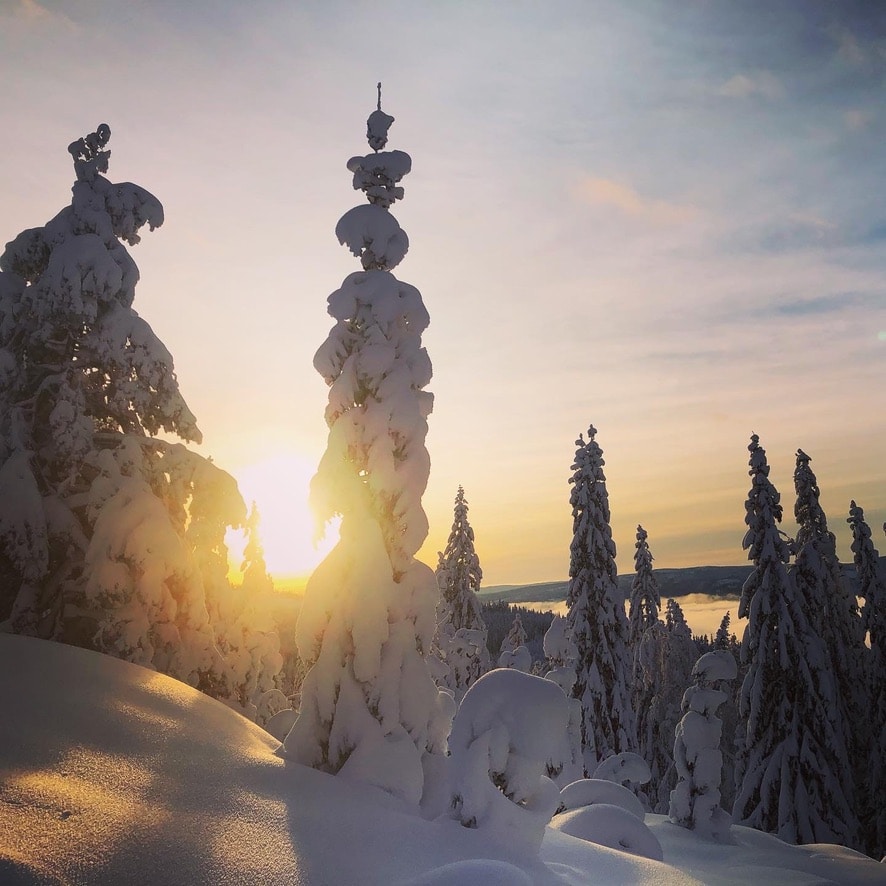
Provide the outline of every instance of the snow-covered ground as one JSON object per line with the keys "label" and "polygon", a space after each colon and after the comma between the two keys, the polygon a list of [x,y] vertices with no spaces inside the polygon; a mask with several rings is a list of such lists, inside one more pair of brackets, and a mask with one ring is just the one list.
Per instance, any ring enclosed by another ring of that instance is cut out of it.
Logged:
{"label": "snow-covered ground", "polygon": [[734,845],[710,843],[656,815],[645,819],[663,848],[663,864],[547,830],[539,857],[521,856],[518,846],[497,844],[480,830],[465,829],[453,821],[430,822],[382,791],[285,761],[276,754],[280,742],[219,703],[166,676],[92,652],[18,636],[0,636],[0,884],[65,884],[283,884],[336,886],[410,884],[442,886],[548,884],[886,884],[886,867],[838,846],[791,847],[770,836],[743,828],[733,828]]}

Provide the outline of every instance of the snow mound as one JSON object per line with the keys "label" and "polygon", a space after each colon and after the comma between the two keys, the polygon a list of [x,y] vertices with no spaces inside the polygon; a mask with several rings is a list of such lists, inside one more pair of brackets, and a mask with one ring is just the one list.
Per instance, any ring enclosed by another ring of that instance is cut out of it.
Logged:
{"label": "snow mound", "polygon": [[592,805],[567,811],[554,817],[550,826],[572,836],[615,849],[658,861],[663,860],[663,853],[661,845],[656,837],[646,825],[632,813],[619,806],[603,803],[597,803]]}
{"label": "snow mound", "polygon": [[561,812],[600,803],[618,806],[643,821],[645,814],[643,807],[636,795],[622,785],[615,782],[601,779],[580,779],[568,785],[561,790],[560,797],[560,804]]}

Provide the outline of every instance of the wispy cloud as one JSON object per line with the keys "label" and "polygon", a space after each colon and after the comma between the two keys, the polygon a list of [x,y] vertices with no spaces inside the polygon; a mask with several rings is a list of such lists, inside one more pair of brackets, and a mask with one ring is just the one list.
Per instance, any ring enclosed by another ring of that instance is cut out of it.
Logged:
{"label": "wispy cloud", "polygon": [[843,116],[847,128],[853,131],[861,131],[867,128],[875,118],[875,114],[872,111],[858,108],[853,108],[846,111]]}
{"label": "wispy cloud", "polygon": [[876,307],[886,307],[886,294],[849,292],[827,294],[816,297],[800,299],[791,298],[776,302],[773,306],[773,313],[784,316],[817,316],[852,309]]}
{"label": "wispy cloud", "polygon": [[8,10],[14,17],[32,21],[50,20],[53,14],[36,0],[18,0],[18,2],[13,2]]}
{"label": "wispy cloud", "polygon": [[696,216],[698,210],[690,205],[676,203],[645,197],[629,186],[609,179],[584,176],[578,183],[577,194],[585,202],[615,210],[626,216],[654,224],[669,225],[684,223]]}
{"label": "wispy cloud", "polygon": [[720,86],[718,92],[721,96],[738,99],[743,99],[758,95],[769,100],[776,100],[782,98],[785,94],[784,86],[778,78],[770,72],[765,70],[759,70],[735,75]]}
{"label": "wispy cloud", "polygon": [[810,250],[829,249],[845,244],[846,238],[845,233],[840,231],[836,225],[820,217],[803,213],[792,213],[781,218],[776,218],[741,229],[730,232],[726,249],[733,252],[773,253],[806,252]]}
{"label": "wispy cloud", "polygon": [[853,67],[863,66],[868,60],[868,53],[855,36],[848,28],[833,26],[827,30],[837,46],[836,55],[839,60]]}
{"label": "wispy cloud", "polygon": [[860,247],[879,246],[886,238],[886,219],[874,217],[869,220],[859,220],[838,224],[812,214],[802,213],[792,213],[785,216],[734,229],[720,240],[724,252],[736,254],[748,253],[757,254],[782,255],[793,253],[826,253],[836,250]]}
{"label": "wispy cloud", "polygon": [[0,18],[9,18],[21,25],[35,27],[61,24],[70,29],[75,27],[73,21],[61,12],[53,11],[36,0],[11,0],[11,2],[0,3]]}

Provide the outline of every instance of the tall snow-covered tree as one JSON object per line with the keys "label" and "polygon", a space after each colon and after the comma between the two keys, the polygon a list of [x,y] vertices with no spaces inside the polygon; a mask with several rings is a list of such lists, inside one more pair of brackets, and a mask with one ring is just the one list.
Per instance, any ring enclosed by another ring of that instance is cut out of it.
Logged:
{"label": "tall snow-covered tree", "polygon": [[635,566],[635,574],[631,587],[629,614],[629,627],[628,640],[634,660],[633,673],[635,681],[639,678],[639,667],[637,656],[641,639],[646,630],[656,624],[661,603],[659,587],[652,568],[653,557],[648,544],[648,534],[639,524],[637,528],[634,562]]}
{"label": "tall snow-covered tree", "polygon": [[615,559],[616,549],[612,534],[602,451],[595,440],[596,428],[590,426],[587,443],[580,434],[572,468],[570,501],[573,515],[573,538],[570,549],[570,578],[567,591],[568,623],[577,654],[574,696],[582,702],[582,732],[586,772],[592,772],[599,761],[611,755],[636,749],[636,722],[630,696],[631,659],[627,644],[628,627],[623,600],[618,589]]}
{"label": "tall snow-covered tree", "polygon": [[833,719],[843,736],[844,758],[841,763],[845,770],[840,776],[852,806],[853,760],[856,767],[853,779],[860,784],[867,777],[865,762],[869,738],[861,715],[864,704],[864,657],[863,630],[856,600],[843,576],[836,550],[836,538],[829,530],[825,513],[820,503],[819,485],[810,465],[811,458],[801,449],[797,450],[794,478],[796,501],[794,512],[798,528],[794,543],[795,561],[792,571],[797,589],[813,618],[812,627],[824,642],[837,693]]}
{"label": "tall snow-covered tree", "polygon": [[96,131],[70,145],[76,176],[71,204],[42,227],[25,230],[7,245],[0,259],[0,612],[10,630],[90,646],[200,685],[217,684],[223,671],[208,610],[203,563],[209,554],[197,530],[198,515],[222,530],[241,523],[246,512],[232,477],[182,444],[157,439],[159,431],[198,443],[202,436],[179,390],[171,354],[132,305],[139,272],[124,244],[138,244],[140,228],[162,225],[163,207],[147,190],[130,183],[111,183],[107,178],[110,128],[102,123]]}
{"label": "tall snow-covered tree", "polygon": [[445,550],[440,553],[436,576],[440,594],[437,606],[437,627],[434,646],[443,663],[443,685],[453,691],[457,701],[463,696],[469,686],[490,668],[490,658],[487,646],[487,631],[477,595],[482,577],[482,571],[474,546],[474,532],[468,520],[468,506],[463,489],[460,485],[455,498],[453,523]]}
{"label": "tall snow-covered tree", "polygon": [[649,547],[647,532],[638,524],[634,557],[635,575],[631,586],[628,641],[632,658],[631,689],[632,705],[636,713],[638,749],[639,754],[650,766],[651,782],[646,792],[650,808],[656,808],[655,795],[661,780],[671,763],[670,748],[659,740],[661,701],[659,694],[663,683],[662,662],[657,652],[667,644],[659,629],[660,590],[652,568],[653,557]]}
{"label": "tall snow-covered tree", "polygon": [[852,550],[859,583],[859,597],[863,598],[862,623],[869,646],[865,679],[866,701],[864,712],[870,727],[871,742],[865,762],[867,773],[867,786],[861,797],[863,834],[866,850],[876,858],[886,856],[886,804],[882,799],[886,794],[886,579],[877,549],[873,545],[871,531],[865,520],[863,509],[853,500],[850,505],[848,521],[852,532]]}
{"label": "tall snow-covered tree", "polygon": [[768,831],[791,843],[830,842],[852,845],[856,842],[858,825],[841,781],[842,736],[832,720],[836,694],[825,646],[813,628],[811,616],[789,570],[790,546],[778,529],[783,513],[779,494],[769,478],[769,465],[757,435],[752,435],[749,448],[752,484],[746,503],[746,533],[742,544],[754,566],[742,589],[738,617],[747,619],[741,654],[749,665],[740,693],[740,712],[746,723],[742,764],[742,780],[732,812],[738,823]]}
{"label": "tall snow-covered tree", "polygon": [[323,520],[341,514],[340,542],[310,577],[297,629],[298,654],[311,666],[303,684],[300,715],[284,743],[286,755],[302,764],[374,783],[414,803],[420,799],[423,787],[422,755],[443,752],[452,716],[452,697],[438,691],[429,673],[427,659],[435,629],[436,583],[432,569],[414,559],[429,530],[421,499],[427,484],[430,460],[424,444],[434,397],[424,390],[431,377],[431,363],[420,337],[430,321],[418,290],[390,273],[406,253],[409,240],[388,208],[404,194],[399,182],[411,169],[411,158],[402,151],[383,151],[393,118],[381,110],[381,101],[367,122],[367,139],[374,152],[348,161],[355,189],[362,190],[370,203],[348,211],[337,224],[336,235],[360,259],[363,269],[348,276],[327,303],[335,323],[313,362],[329,386],[327,447],[311,485],[312,505]]}

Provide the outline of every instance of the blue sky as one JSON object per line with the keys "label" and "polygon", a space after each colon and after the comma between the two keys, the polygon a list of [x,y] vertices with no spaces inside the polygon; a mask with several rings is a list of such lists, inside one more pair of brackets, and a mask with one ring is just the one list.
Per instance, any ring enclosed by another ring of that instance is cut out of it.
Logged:
{"label": "blue sky", "polygon": [[65,145],[104,121],[112,126],[110,179],[136,181],[162,199],[168,221],[131,251],[142,273],[135,305],[173,352],[183,393],[202,424],[205,452],[237,476],[268,475],[260,466],[292,464],[299,482],[245,489],[260,502],[267,533],[305,533],[285,523],[302,507],[303,483],[325,446],[325,387],[310,364],[330,325],[324,299],[357,264],[334,238],[335,223],[357,200],[345,162],[366,149],[363,132],[381,79],[384,109],[396,117],[389,146],[411,153],[414,167],[395,213],[412,244],[396,275],[421,289],[433,322],[424,339],[434,364],[435,407],[428,442],[433,471],[425,499],[432,530],[423,557],[433,565],[448,532],[456,486],[465,486],[487,583],[553,580],[566,575],[571,524],[567,480],[577,435],[593,422],[604,450],[620,570],[631,570],[635,526],[644,524],[659,566],[741,562],[748,437],[758,432],[790,516],[794,451],[808,451],[843,558],[850,557],[843,527],[850,497],[863,505],[876,536],[886,515],[886,372],[886,120],[886,6],[851,2],[467,2],[133,3],[3,0],[0,4],[0,75],[4,84],[5,161],[0,169],[0,242],[47,220],[68,201],[72,172]]}

